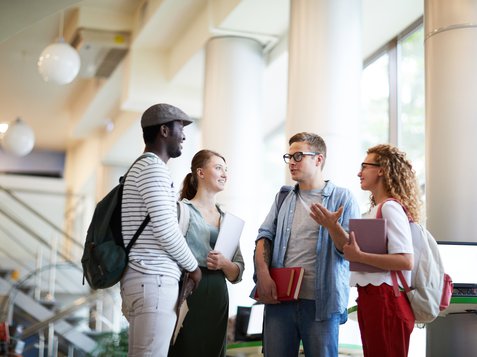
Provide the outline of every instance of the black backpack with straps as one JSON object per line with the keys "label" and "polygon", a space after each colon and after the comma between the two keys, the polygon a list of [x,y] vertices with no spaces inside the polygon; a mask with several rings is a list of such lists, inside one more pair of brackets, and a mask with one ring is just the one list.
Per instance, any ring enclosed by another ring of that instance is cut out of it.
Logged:
{"label": "black backpack with straps", "polygon": [[[131,248],[150,220],[150,216],[148,214],[129,243],[127,247],[125,247],[122,234],[121,211],[121,207],[124,184],[129,171],[121,178],[119,184],[110,191],[97,205],[94,212],[93,217],[88,229],[82,257],[81,261],[83,269],[83,286],[85,277],[91,289],[103,289],[111,287],[119,282],[128,263],[128,256]],[[131,166],[131,167],[139,160],[148,155],[141,155]]]}

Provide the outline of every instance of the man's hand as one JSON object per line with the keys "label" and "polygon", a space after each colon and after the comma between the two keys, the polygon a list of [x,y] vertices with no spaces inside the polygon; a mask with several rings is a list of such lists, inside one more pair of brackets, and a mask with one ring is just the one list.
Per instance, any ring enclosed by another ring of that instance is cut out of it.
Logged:
{"label": "man's hand", "polygon": [[330,211],[322,205],[318,203],[315,203],[310,206],[311,211],[310,215],[317,223],[326,228],[329,229],[337,224],[338,220],[341,216],[343,211],[343,207],[342,206],[335,212]]}
{"label": "man's hand", "polygon": [[256,284],[258,299],[257,297],[257,301],[267,304],[275,304],[279,303],[277,296],[276,285],[269,273],[264,272],[257,275],[257,284]]}
{"label": "man's hand", "polygon": [[334,243],[336,248],[341,252],[343,251],[343,246],[348,243],[348,234],[343,228],[338,221],[342,214],[344,209],[342,205],[337,211],[333,212],[329,210],[321,204],[317,203],[313,203],[310,208],[311,209],[310,216],[320,225],[328,230],[330,236]]}
{"label": "man's hand", "polygon": [[255,262],[255,268],[257,276],[256,292],[258,297],[257,301],[267,304],[276,304],[280,302],[277,299],[276,285],[270,275],[269,266],[271,259],[271,242],[267,239],[263,238],[256,241],[256,248],[254,260]]}
{"label": "man's hand", "polygon": [[189,277],[193,280],[194,284],[194,290],[198,288],[200,281],[202,277],[202,274],[199,266],[194,271],[190,272],[189,273]]}

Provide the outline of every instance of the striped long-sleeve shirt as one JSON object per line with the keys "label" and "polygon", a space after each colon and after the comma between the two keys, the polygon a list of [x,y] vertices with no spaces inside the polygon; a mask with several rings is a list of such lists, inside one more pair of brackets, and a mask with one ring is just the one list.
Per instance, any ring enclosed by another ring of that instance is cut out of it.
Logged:
{"label": "striped long-sleeve shirt", "polygon": [[129,256],[129,267],[146,274],[160,274],[180,279],[180,267],[190,271],[196,270],[198,264],[179,229],[177,215],[176,199],[171,176],[165,163],[156,155],[148,152],[147,155],[136,162],[128,173],[124,186],[122,205],[122,230],[125,246],[130,241],[147,214],[150,214],[151,220],[132,247]]}

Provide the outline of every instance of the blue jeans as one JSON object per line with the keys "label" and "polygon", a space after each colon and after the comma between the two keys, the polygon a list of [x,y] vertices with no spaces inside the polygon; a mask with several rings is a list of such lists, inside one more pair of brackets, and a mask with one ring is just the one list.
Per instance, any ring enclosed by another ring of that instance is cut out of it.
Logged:
{"label": "blue jeans", "polygon": [[337,313],[332,315],[330,319],[322,321],[315,321],[315,300],[310,300],[301,299],[295,302],[283,302],[279,304],[269,304],[265,306],[264,317],[264,324],[263,347],[265,357],[293,357],[298,356],[299,352],[300,340],[302,341],[305,355],[307,357],[334,357],[338,356],[338,340],[340,320],[343,316]]}

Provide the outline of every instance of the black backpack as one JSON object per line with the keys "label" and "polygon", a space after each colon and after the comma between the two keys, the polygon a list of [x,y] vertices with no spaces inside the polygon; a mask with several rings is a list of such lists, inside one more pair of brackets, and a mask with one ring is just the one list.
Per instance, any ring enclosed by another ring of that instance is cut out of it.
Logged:
{"label": "black backpack", "polygon": [[[129,243],[125,248],[122,234],[121,213],[121,206],[124,183],[130,168],[126,174],[120,178],[119,184],[110,191],[97,205],[94,212],[93,217],[88,229],[81,262],[83,267],[83,286],[85,278],[92,289],[104,289],[112,286],[119,282],[128,263],[128,255],[131,248],[150,220],[150,216],[148,214]],[[143,158],[148,155],[141,155],[133,164]]]}

